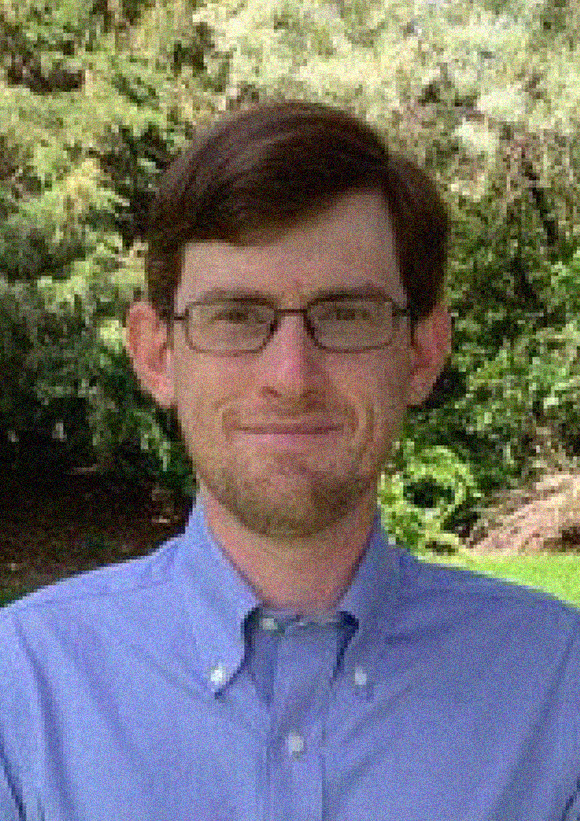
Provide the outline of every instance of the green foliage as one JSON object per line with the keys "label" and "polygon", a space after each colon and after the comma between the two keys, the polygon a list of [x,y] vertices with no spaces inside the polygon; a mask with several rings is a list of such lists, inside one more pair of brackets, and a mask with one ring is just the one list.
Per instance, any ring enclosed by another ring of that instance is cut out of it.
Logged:
{"label": "green foliage", "polygon": [[580,324],[574,319],[562,329],[542,329],[532,336],[525,334],[514,343],[507,343],[489,363],[483,365],[470,375],[468,383],[469,394],[478,398],[467,430],[486,431],[492,442],[503,443],[506,462],[520,470],[524,468],[545,467],[541,460],[545,454],[539,453],[539,464],[530,459],[530,444],[540,445],[542,435],[555,444],[572,444],[577,438],[580,422],[578,407],[578,394],[580,386],[580,371],[578,353],[580,346]]}
{"label": "green foliage", "polygon": [[342,105],[375,125],[392,148],[416,156],[437,180],[454,218],[448,298],[455,320],[455,350],[449,366],[450,394],[413,414],[392,477],[381,481],[380,502],[399,538],[419,547],[429,543],[452,546],[495,491],[563,461],[573,464],[579,455],[577,346],[580,281],[580,159],[577,110],[580,104],[580,51],[575,34],[580,23],[576,4],[549,0],[451,0],[443,3],[367,0],[345,3],[328,0],[135,0],[87,3],[0,0],[0,429],[6,432],[55,427],[58,401],[67,401],[81,455],[135,475],[155,475],[176,486],[192,485],[175,424],[140,394],[121,348],[121,316],[135,289],[142,289],[143,238],[149,201],[160,174],[180,145],[218,112],[269,96],[292,95]]}
{"label": "green foliage", "polygon": [[86,375],[90,368],[89,359],[96,343],[96,330],[87,319],[80,299],[56,301],[47,280],[34,284],[9,285],[0,279],[0,417],[3,428],[15,431],[33,428],[39,423],[43,409],[51,400],[69,396],[81,396],[86,388]]}
{"label": "green foliage", "polygon": [[145,478],[154,479],[179,492],[192,493],[193,489],[188,462],[173,423],[139,388],[122,345],[122,329],[118,317],[127,301],[118,285],[79,277],[62,282],[46,277],[34,283],[9,284],[0,279],[0,436],[14,445],[9,461],[36,474],[37,478],[54,477],[54,472],[73,466],[97,464],[104,470],[138,482]]}
{"label": "green foliage", "polygon": [[129,481],[138,483],[145,479],[152,479],[181,495],[190,496],[194,494],[194,482],[189,461],[179,438],[175,421],[171,415],[160,410],[141,392],[134,376],[127,356],[115,339],[113,345],[109,344],[101,351],[98,378],[95,382],[90,397],[89,424],[91,429],[94,452],[103,467]]}
{"label": "green foliage", "polygon": [[468,344],[469,337],[464,329],[464,348],[458,347],[453,359],[455,374],[461,377],[460,390],[454,398],[438,407],[418,410],[413,415],[409,431],[425,445],[445,444],[470,465],[478,487],[488,501],[498,491],[536,477],[546,471],[573,468],[580,454],[578,391],[580,384],[580,327],[578,321],[580,302],[580,253],[576,253],[568,263],[555,263],[546,282],[551,284],[542,295],[546,310],[524,317],[519,325],[510,327],[502,317],[509,334],[499,335],[496,315],[489,317],[486,326],[498,335],[485,340],[481,335],[483,324],[472,320],[479,338],[477,346]]}
{"label": "green foliage", "polygon": [[412,438],[404,438],[396,451],[393,470],[381,474],[378,489],[378,499],[384,527],[397,541],[415,551],[433,550],[437,552],[454,552],[461,546],[460,539],[452,529],[460,514],[476,503],[480,496],[469,465],[463,462],[449,448],[441,446],[418,448]]}

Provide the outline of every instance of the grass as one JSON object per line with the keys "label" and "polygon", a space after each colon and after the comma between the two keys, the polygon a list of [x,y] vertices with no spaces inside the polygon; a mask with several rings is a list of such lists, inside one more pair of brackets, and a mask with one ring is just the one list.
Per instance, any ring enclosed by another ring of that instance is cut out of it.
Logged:
{"label": "grass", "polygon": [[558,598],[574,605],[580,608],[580,554],[549,554],[521,555],[505,557],[491,556],[473,556],[467,551],[462,551],[457,555],[444,558],[430,554],[422,557],[427,561],[455,566],[547,591]]}

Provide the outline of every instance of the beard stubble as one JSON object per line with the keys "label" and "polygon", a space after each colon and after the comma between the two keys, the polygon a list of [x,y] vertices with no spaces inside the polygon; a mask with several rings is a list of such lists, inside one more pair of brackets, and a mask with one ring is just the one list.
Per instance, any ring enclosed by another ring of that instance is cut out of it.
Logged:
{"label": "beard stubble", "polygon": [[350,454],[348,469],[341,472],[339,464],[332,464],[321,470],[312,465],[313,456],[281,451],[277,453],[264,453],[261,461],[258,452],[239,459],[218,459],[214,456],[198,462],[197,474],[220,504],[249,531],[270,538],[310,537],[328,528],[347,515],[366,494],[376,486],[378,476],[374,471],[362,472],[360,454]]}

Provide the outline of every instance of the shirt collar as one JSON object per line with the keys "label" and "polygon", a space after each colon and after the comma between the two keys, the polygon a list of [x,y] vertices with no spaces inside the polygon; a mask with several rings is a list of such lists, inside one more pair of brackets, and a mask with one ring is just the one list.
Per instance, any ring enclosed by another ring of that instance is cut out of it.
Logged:
{"label": "shirt collar", "polygon": [[[176,568],[178,581],[186,585],[186,606],[192,617],[192,628],[201,667],[200,671],[207,684],[215,693],[226,685],[241,667],[245,652],[245,625],[247,617],[262,605],[255,593],[220,547],[209,528],[202,503],[198,500],[191,512],[182,540],[182,547]],[[395,563],[388,560],[393,554],[381,527],[380,513],[377,508],[366,550],[359,563],[352,581],[336,608],[337,613],[345,613],[355,618],[359,628],[370,628],[375,622],[377,608],[389,603],[394,595]]]}
{"label": "shirt collar", "polygon": [[245,650],[244,625],[248,615],[261,604],[251,587],[243,578],[218,544],[209,528],[202,503],[198,501],[192,509],[182,540],[183,549],[176,570],[178,579],[186,584],[186,605],[192,617],[192,627],[201,666],[201,674],[210,688],[216,692],[231,680],[241,665]]}
{"label": "shirt collar", "polygon": [[361,558],[350,585],[343,595],[337,606],[338,612],[345,612],[356,618],[359,628],[370,628],[374,624],[379,611],[390,611],[396,592],[398,552],[390,542],[382,527],[380,511],[377,507],[366,549]]}

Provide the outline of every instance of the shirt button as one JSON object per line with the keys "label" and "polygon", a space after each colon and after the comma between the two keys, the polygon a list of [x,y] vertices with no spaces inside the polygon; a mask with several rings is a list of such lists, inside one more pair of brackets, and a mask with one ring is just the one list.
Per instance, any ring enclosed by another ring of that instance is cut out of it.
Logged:
{"label": "shirt button", "polygon": [[356,666],[354,672],[354,681],[357,686],[362,687],[367,685],[368,681],[368,676],[365,670],[361,666]]}
{"label": "shirt button", "polygon": [[301,754],[304,750],[305,745],[303,737],[299,734],[295,732],[292,732],[288,734],[286,741],[287,741],[288,752],[292,755],[297,756]]}
{"label": "shirt button", "polygon": [[225,667],[221,662],[211,667],[209,676],[210,682],[214,685],[222,685],[226,680],[227,676],[227,672]]}
{"label": "shirt button", "polygon": [[260,623],[261,628],[267,631],[273,632],[278,630],[278,623],[273,617],[269,616],[265,616],[261,618]]}

